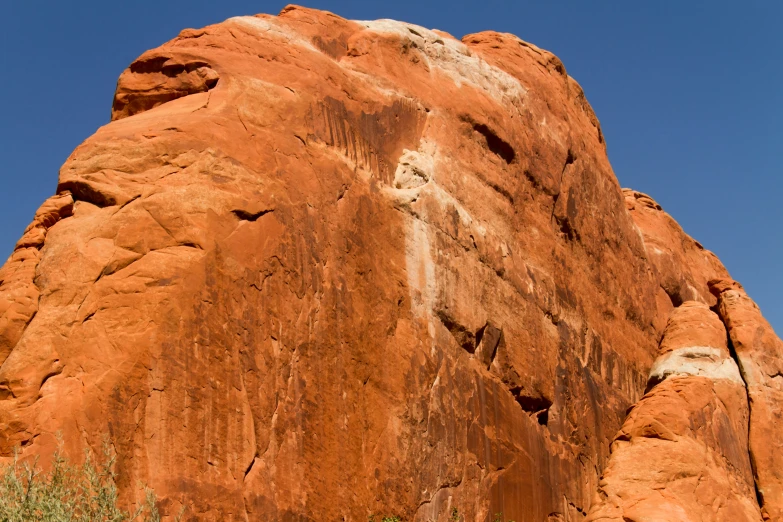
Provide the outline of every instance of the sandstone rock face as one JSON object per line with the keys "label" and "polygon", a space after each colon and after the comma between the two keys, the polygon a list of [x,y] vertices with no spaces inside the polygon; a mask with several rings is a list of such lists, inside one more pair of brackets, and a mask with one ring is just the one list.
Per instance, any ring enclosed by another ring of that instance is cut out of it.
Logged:
{"label": "sandstone rock face", "polygon": [[624,189],[626,207],[642,233],[648,258],[660,284],[659,299],[663,302],[669,301],[676,307],[689,299],[713,305],[717,302],[708,289],[708,280],[729,277],[728,273],[714,254],[704,249],[702,245],[684,233],[681,227],[649,196],[629,189]]}
{"label": "sandstone rock face", "polygon": [[[291,6],[276,16],[237,17],[204,29],[183,31],[176,39],[139,57],[119,79],[110,122],[75,150],[60,171],[57,194],[44,204],[0,273],[0,456],[9,458],[17,446],[25,456],[52,454],[59,434],[72,457],[108,438],[114,448],[121,496],[129,504],[143,495],[140,482],[155,489],[166,517],[186,508],[185,520],[366,520],[370,514],[393,513],[414,521],[447,520],[454,507],[468,520],[569,521],[592,519],[660,520],[682,508],[692,520],[759,518],[754,485],[772,517],[779,484],[774,451],[760,442],[776,429],[777,337],[746,301],[711,295],[707,281],[729,278],[719,261],[689,237],[650,197],[620,188],[608,162],[601,128],[581,89],[554,55],[508,34],[485,32],[456,39],[447,34],[395,21],[352,22],[329,13]],[[669,456],[660,471],[632,469],[638,451]],[[739,372],[730,357],[722,322],[705,307],[718,304],[741,363]],[[661,486],[670,502],[658,509],[644,489]],[[648,501],[650,516],[627,506],[628,495]],[[698,475],[705,479],[695,500],[686,495]],[[751,413],[742,376],[757,375],[750,388]],[[675,453],[690,478],[679,482]]]}
{"label": "sandstone rock face", "polygon": [[740,284],[730,280],[714,280],[709,282],[711,291],[718,297],[718,311],[727,328],[747,390],[751,408],[749,431],[749,451],[755,472],[758,495],[766,516],[771,520],[783,520],[783,419],[783,343],[763,317],[758,307],[747,295]]}
{"label": "sandstone rock face", "polygon": [[613,443],[612,455],[599,485],[599,492],[588,517],[589,521],[695,521],[699,520],[732,521],[761,521],[748,451],[748,397],[738,367],[728,350],[726,332],[722,322],[706,305],[690,301],[673,310],[661,344],[660,355],[651,369],[648,393],[635,405]]}

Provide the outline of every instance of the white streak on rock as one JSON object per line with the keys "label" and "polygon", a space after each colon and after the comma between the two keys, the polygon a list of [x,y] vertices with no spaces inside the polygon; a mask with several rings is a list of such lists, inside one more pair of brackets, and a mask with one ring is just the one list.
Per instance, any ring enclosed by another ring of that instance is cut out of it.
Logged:
{"label": "white streak on rock", "polygon": [[309,50],[320,53],[320,51],[314,47],[310,41],[305,38],[299,33],[292,30],[283,24],[279,24],[271,19],[267,19],[250,16],[240,16],[238,17],[229,18],[226,22],[233,22],[243,26],[254,30],[260,34],[270,39],[281,41],[289,45],[294,45],[307,48]]}
{"label": "white streak on rock", "polygon": [[708,377],[714,380],[728,380],[745,386],[736,363],[725,350],[713,347],[691,346],[676,349],[661,356],[654,363],[649,376],[649,382],[659,382],[671,376],[683,376],[687,375]]}
{"label": "white streak on rock", "polygon": [[427,183],[430,179],[432,175],[434,160],[431,154],[423,153],[416,151],[412,151],[405,149],[402,155],[399,159],[394,179],[394,187],[397,189],[412,189],[417,188]]}
{"label": "white streak on rock", "polygon": [[418,317],[425,317],[431,315],[433,300],[436,294],[435,264],[432,258],[430,242],[426,223],[410,217],[406,233],[406,268],[412,309]]}
{"label": "white streak on rock", "polygon": [[356,21],[371,31],[379,33],[396,34],[404,41],[410,41],[419,49],[426,58],[431,69],[436,67],[452,79],[457,86],[468,84],[484,91],[501,102],[509,102],[514,106],[525,97],[527,90],[516,78],[496,67],[489,64],[479,56],[473,54],[468,46],[454,39],[442,37],[433,31],[416,25],[390,20],[377,20],[375,21]]}

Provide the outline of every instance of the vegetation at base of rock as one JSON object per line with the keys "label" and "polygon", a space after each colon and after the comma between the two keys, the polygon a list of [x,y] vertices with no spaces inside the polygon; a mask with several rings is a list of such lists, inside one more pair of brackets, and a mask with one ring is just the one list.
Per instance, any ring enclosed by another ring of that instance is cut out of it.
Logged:
{"label": "vegetation at base of rock", "polygon": [[[371,514],[368,518],[368,522],[402,522],[402,518],[396,515],[392,515],[384,516],[378,521],[375,514]],[[464,517],[460,515],[458,510],[455,506],[451,511],[449,519],[449,522],[464,522]],[[493,522],[503,522],[502,517],[502,513],[495,513]],[[516,521],[510,520],[506,522],[514,522]]]}
{"label": "vegetation at base of rock", "polygon": [[108,445],[104,445],[102,460],[95,459],[89,450],[85,454],[85,462],[80,466],[72,465],[59,451],[55,453],[50,471],[45,472],[38,465],[37,459],[32,463],[20,463],[16,454],[13,463],[0,468],[0,522],[27,522],[31,521],[54,522],[121,522],[130,521],[159,522],[161,518],[156,506],[156,497],[152,490],[146,489],[146,499],[132,514],[118,506],[118,496],[115,483],[114,456]]}
{"label": "vegetation at base of rock", "polygon": [[382,516],[379,521],[376,519],[376,515],[373,514],[368,517],[368,522],[402,522],[402,519],[398,516],[394,515]]}

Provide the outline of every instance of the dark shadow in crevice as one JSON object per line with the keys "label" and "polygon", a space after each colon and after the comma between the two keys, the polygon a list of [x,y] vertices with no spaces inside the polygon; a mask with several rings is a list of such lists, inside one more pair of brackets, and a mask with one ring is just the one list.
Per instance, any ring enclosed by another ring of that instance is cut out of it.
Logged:
{"label": "dark shadow in crevice", "polygon": [[684,300],[681,294],[679,287],[675,288],[667,288],[662,286],[662,288],[666,293],[670,300],[673,307],[677,308],[683,304]]}
{"label": "dark shadow in crevice", "polygon": [[274,209],[267,209],[254,213],[239,209],[236,209],[231,211],[239,220],[254,222],[263,216],[274,211]]}
{"label": "dark shadow in crevice", "polygon": [[117,204],[116,199],[111,195],[103,193],[85,181],[77,180],[73,181],[67,181],[59,184],[57,188],[57,194],[69,191],[75,201],[81,201],[90,203],[101,208],[112,206]]}
{"label": "dark shadow in crevice", "polygon": [[448,329],[459,345],[469,353],[474,354],[476,347],[476,339],[474,334],[463,325],[458,323],[457,321],[446,312],[438,309],[437,316],[444,326]]}
{"label": "dark shadow in crevice", "polygon": [[508,164],[513,162],[516,154],[512,146],[501,138],[486,125],[483,124],[473,123],[473,129],[482,135],[485,139],[487,145],[491,152],[492,152],[504,160]]}
{"label": "dark shadow in crevice", "polygon": [[552,401],[544,397],[525,395],[523,388],[518,387],[509,389],[522,409],[526,412],[537,419],[538,423],[545,426],[548,424],[548,412],[552,405]]}

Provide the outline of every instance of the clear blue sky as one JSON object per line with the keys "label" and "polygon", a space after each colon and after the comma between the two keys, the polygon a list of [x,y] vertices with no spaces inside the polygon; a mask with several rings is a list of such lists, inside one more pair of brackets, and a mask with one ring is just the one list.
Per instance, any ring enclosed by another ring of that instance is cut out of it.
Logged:
{"label": "clear blue sky", "polygon": [[[650,194],[693,236],[717,254],[758,303],[779,334],[783,334],[783,240],[783,184],[781,156],[783,152],[783,3],[777,0],[733,2],[722,0],[636,2],[567,0],[555,1],[381,1],[313,0],[303,5],[330,10],[344,17],[356,19],[394,18],[461,35],[487,29],[510,32],[553,52],[563,60],[569,73],[581,83],[603,126],[612,164],[621,184]],[[114,85],[119,74],[137,55],[176,36],[184,27],[199,27],[241,14],[277,13],[286,3],[260,0],[136,0],[130,3],[99,0],[8,0],[3,2],[0,56],[2,115],[0,122],[0,174],[2,181],[0,213],[0,258],[5,259],[39,204],[55,190],[58,169],[74,147],[108,121]]]}

